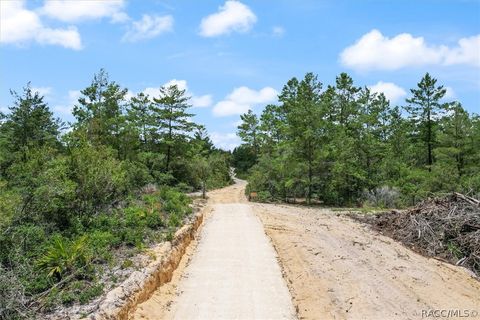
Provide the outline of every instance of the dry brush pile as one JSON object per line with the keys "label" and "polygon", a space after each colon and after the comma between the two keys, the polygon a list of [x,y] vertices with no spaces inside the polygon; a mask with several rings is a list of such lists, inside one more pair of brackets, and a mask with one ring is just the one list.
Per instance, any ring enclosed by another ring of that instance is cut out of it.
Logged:
{"label": "dry brush pile", "polygon": [[458,193],[454,193],[446,197],[429,199],[425,200],[412,209],[401,211],[393,211],[373,216],[364,216],[360,219],[373,225],[375,229],[403,243],[422,254],[443,259],[451,263],[469,268],[478,276],[480,276],[480,201]]}

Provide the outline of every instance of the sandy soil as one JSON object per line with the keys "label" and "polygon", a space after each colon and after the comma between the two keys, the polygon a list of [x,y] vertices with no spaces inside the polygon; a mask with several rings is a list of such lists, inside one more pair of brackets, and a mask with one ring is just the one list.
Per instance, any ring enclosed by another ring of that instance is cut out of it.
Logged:
{"label": "sandy soil", "polygon": [[[243,195],[245,184],[239,181],[236,185],[212,192],[209,201],[211,212],[207,217],[199,237],[190,247],[170,283],[159,288],[150,300],[138,306],[134,319],[221,319],[276,319],[293,318],[293,308],[301,319],[443,319],[432,315],[432,310],[451,310],[471,313],[469,319],[480,319],[480,282],[472,277],[465,269],[421,256],[398,243],[345,216],[326,209],[317,209],[288,205],[258,204],[248,203]],[[271,239],[270,245],[263,232]],[[272,243],[277,252],[277,257],[272,249]],[[461,319],[457,315],[449,319]],[[285,281],[290,293],[286,291]],[[275,263],[275,256],[280,264]]]}
{"label": "sandy soil", "polygon": [[137,307],[134,319],[295,319],[295,313],[289,292],[276,258],[276,254],[267,236],[259,219],[253,212],[251,206],[243,201],[243,182],[238,185],[210,194],[210,201],[213,211],[203,227],[194,252],[188,256],[189,261],[176,273],[183,273],[179,279],[177,274],[168,288],[161,288],[147,301]]}
{"label": "sandy soil", "polygon": [[[263,222],[265,229],[276,249],[300,319],[423,319],[434,318],[431,313],[427,318],[424,313],[437,309],[451,309],[476,313],[480,313],[480,282],[475,279],[464,269],[418,255],[390,238],[383,236],[363,225],[345,216],[326,209],[314,209],[285,205],[254,204],[254,209]],[[480,319],[478,315],[467,319]]]}

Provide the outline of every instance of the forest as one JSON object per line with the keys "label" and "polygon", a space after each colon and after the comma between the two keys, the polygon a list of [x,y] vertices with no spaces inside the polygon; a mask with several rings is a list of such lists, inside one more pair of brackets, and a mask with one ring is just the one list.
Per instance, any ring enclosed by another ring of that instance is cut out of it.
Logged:
{"label": "forest", "polygon": [[240,176],[248,178],[247,194],[255,192],[258,201],[301,201],[339,206],[402,207],[414,205],[421,200],[434,195],[443,195],[454,191],[479,198],[480,193],[480,116],[468,113],[460,102],[446,99],[446,88],[427,72],[401,105],[392,105],[383,93],[372,93],[369,88],[356,86],[349,75],[342,73],[335,80],[335,84],[324,87],[315,74],[307,73],[303,79],[291,78],[279,93],[279,104],[266,106],[260,116],[251,111],[241,116],[242,123],[238,127],[238,135],[244,143],[233,151],[233,161]]}
{"label": "forest", "polygon": [[189,96],[175,85],[160,88],[156,98],[141,93],[127,100],[127,89],[110,80],[106,70],[100,70],[94,77],[90,85],[81,91],[82,95],[73,109],[74,122],[67,124],[54,117],[43,97],[28,84],[22,92],[10,91],[14,101],[7,114],[1,114],[0,127],[0,319],[33,318],[39,312],[47,312],[57,306],[88,302],[108,289],[104,285],[112,270],[132,268],[130,258],[152,243],[170,239],[192,211],[190,198],[186,196],[187,192],[217,188],[230,184],[230,154],[214,147],[204,127],[191,121]]}

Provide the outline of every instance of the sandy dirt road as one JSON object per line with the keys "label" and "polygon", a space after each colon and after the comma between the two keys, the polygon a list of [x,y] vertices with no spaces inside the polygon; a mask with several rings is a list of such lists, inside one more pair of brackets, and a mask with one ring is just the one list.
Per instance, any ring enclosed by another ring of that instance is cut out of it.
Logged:
{"label": "sandy dirt road", "polygon": [[[190,256],[189,264],[183,267],[181,279],[174,279],[175,285],[170,292],[175,294],[166,295],[162,289],[155,293],[151,299],[137,307],[135,318],[140,319],[290,319],[296,318],[289,292],[276,258],[276,254],[267,236],[259,219],[253,212],[251,205],[242,201],[243,183],[210,195],[213,210],[203,227],[194,252]],[[167,304],[163,303],[169,299],[173,302]]]}
{"label": "sandy dirt road", "polygon": [[[449,319],[480,319],[480,282],[472,277],[464,269],[421,256],[398,243],[341,214],[337,214],[329,210],[283,205],[247,203],[243,194],[245,183],[240,181],[235,185],[209,193],[209,205],[213,211],[208,216],[199,237],[189,249],[169,284],[161,286],[150,299],[137,307],[134,319],[287,319],[295,317],[293,309],[297,311],[297,318],[304,319],[448,319],[434,315],[445,310],[451,313]],[[276,263],[275,256],[281,264]]]}

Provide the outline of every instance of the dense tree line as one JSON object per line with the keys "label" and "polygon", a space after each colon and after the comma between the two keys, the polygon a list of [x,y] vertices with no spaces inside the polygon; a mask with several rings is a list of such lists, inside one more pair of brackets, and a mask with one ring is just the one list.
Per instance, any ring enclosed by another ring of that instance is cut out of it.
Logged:
{"label": "dense tree line", "polygon": [[73,109],[74,123],[68,126],[54,117],[43,97],[28,85],[19,93],[12,91],[14,101],[7,114],[0,114],[0,318],[33,317],[34,310],[47,310],[59,303],[85,302],[103,291],[95,276],[99,266],[116,264],[111,250],[123,247],[140,248],[149,242],[168,238],[190,211],[189,200],[182,192],[219,187],[230,183],[229,168],[229,153],[215,148],[203,127],[191,121],[189,96],[175,85],[160,88],[156,98],[141,93],[127,100],[127,89],[110,80],[106,72],[102,70],[95,75],[91,84],[81,92],[81,96]]}
{"label": "dense tree line", "polygon": [[251,111],[241,116],[242,123],[238,128],[238,134],[244,143],[233,151],[233,162],[241,174],[248,174],[248,192],[256,191],[260,200],[288,200],[292,198],[305,198],[308,203],[315,201],[335,205],[359,205],[366,202],[378,206],[399,206],[410,205],[431,194],[457,191],[478,196],[480,191],[480,116],[468,114],[459,102],[447,102],[445,98],[446,90],[428,73],[424,76],[402,106],[392,106],[383,94],[372,93],[369,88],[355,86],[351,77],[344,73],[338,76],[334,85],[330,85],[325,88],[315,74],[307,73],[303,79],[291,78],[279,95],[279,105],[267,105],[259,117]]}

